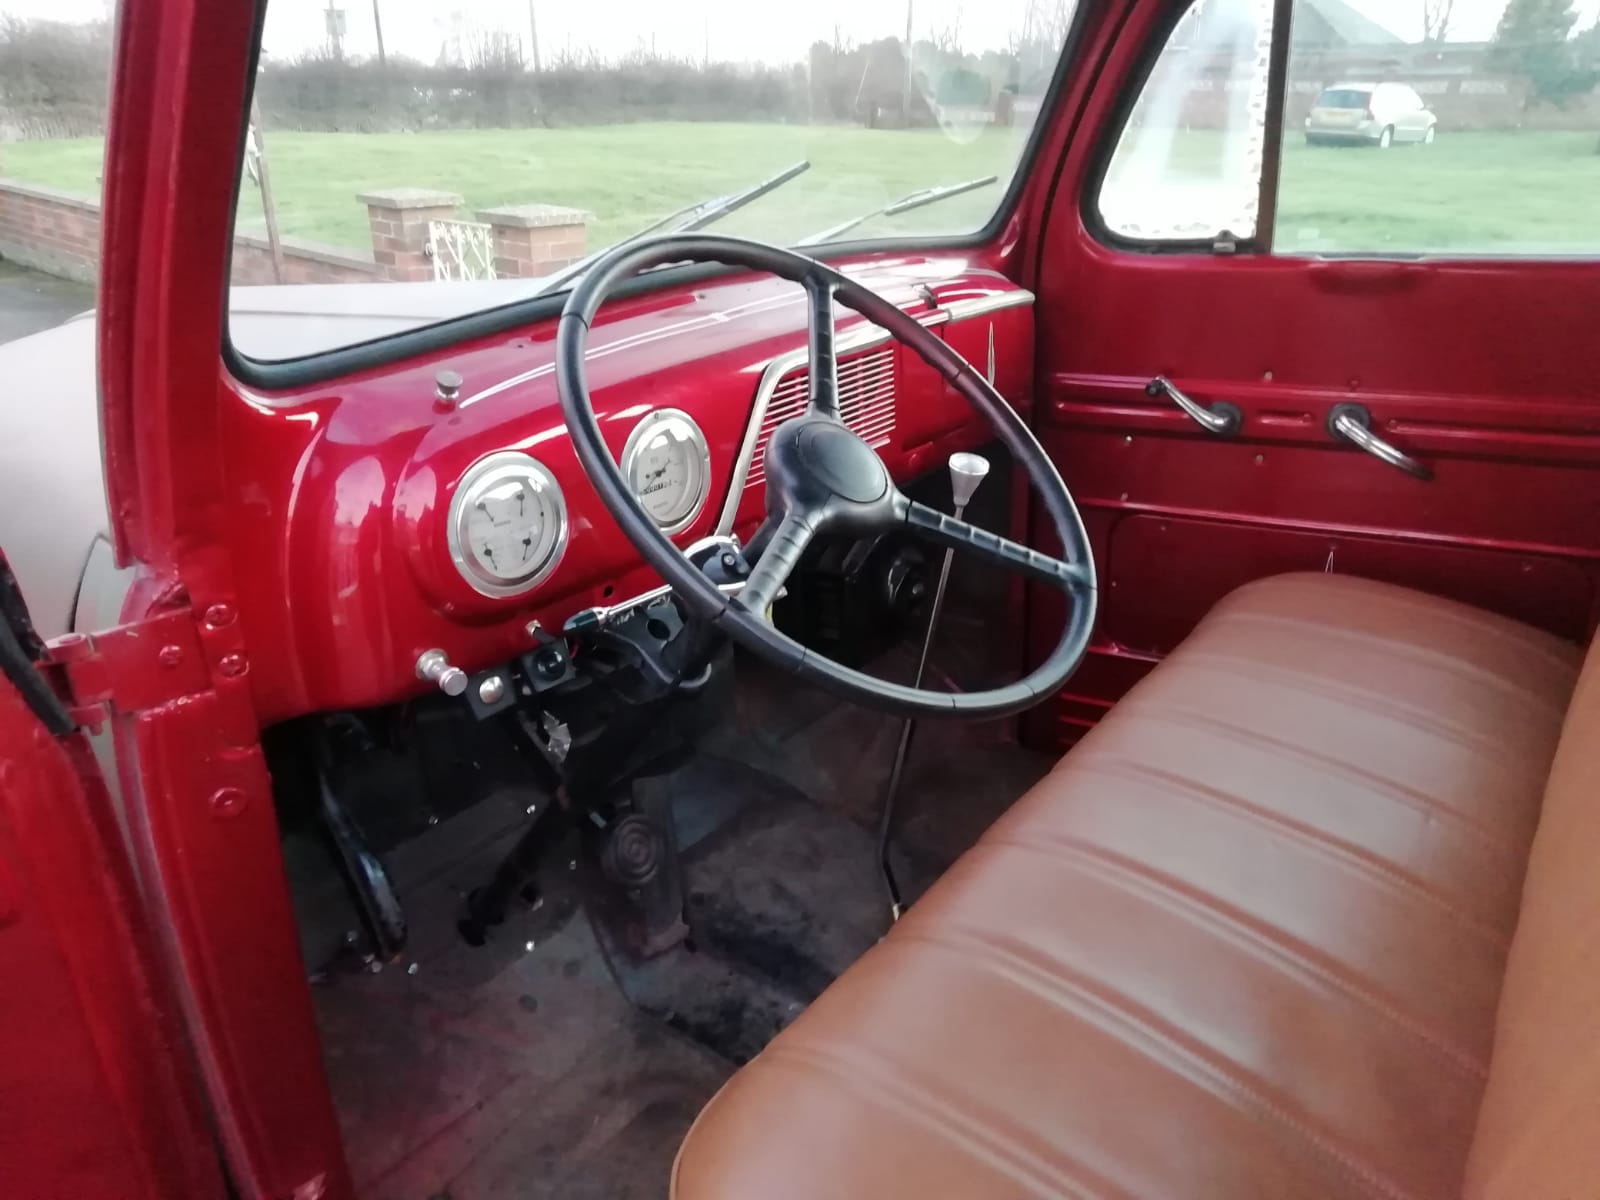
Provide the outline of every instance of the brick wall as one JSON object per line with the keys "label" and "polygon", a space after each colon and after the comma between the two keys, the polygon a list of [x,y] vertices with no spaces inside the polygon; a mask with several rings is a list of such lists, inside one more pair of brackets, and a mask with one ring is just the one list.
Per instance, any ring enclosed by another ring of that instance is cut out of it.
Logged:
{"label": "brick wall", "polygon": [[[381,266],[372,259],[353,254],[342,248],[286,236],[279,239],[283,261],[281,282],[287,284],[373,282],[387,278]],[[236,285],[272,284],[280,281],[276,276],[267,238],[241,234],[234,241],[231,280]]]}
{"label": "brick wall", "polygon": [[367,207],[375,259],[389,278],[398,281],[420,281],[434,279],[434,272],[429,245],[429,226],[432,221],[454,219],[462,198],[456,194],[432,189],[401,187],[359,194],[356,200]]}
{"label": "brick wall", "polygon": [[[48,187],[0,178],[0,258],[59,276],[93,284],[97,280],[100,243],[100,206],[94,199]],[[374,259],[334,247],[285,236],[281,241],[284,284],[368,282],[385,278],[385,273]],[[241,235],[234,242],[232,277],[235,284],[268,284],[276,282],[270,247],[264,237]]]}
{"label": "brick wall", "polygon": [[100,235],[100,207],[93,199],[42,186],[0,179],[0,257],[52,274],[92,284],[97,278]]}
{"label": "brick wall", "polygon": [[[488,235],[488,257],[497,278],[525,278],[546,275],[585,256],[588,212],[559,206],[538,203],[506,206],[480,211],[478,221],[469,223]],[[435,279],[435,255],[441,251],[431,244],[433,222],[461,222],[462,196],[448,192],[409,186],[359,194],[358,201],[367,207],[375,260],[390,279],[402,281]]]}
{"label": "brick wall", "polygon": [[479,212],[479,218],[491,227],[494,270],[499,277],[537,277],[561,269],[584,257],[586,250],[586,229],[590,214],[581,210],[546,204],[526,204],[499,207]]}
{"label": "brick wall", "polygon": [[[287,236],[280,239],[281,273],[275,267],[267,239],[245,234],[234,239],[232,282],[240,285],[432,280],[435,276],[434,248],[429,241],[431,222],[459,220],[460,195],[417,188],[397,188],[362,195],[356,199],[367,207],[373,250],[367,254]],[[94,198],[0,177],[0,258],[90,284],[97,279],[100,236],[100,206]],[[589,213],[552,205],[532,204],[485,210],[480,227],[490,236],[488,256],[498,277],[528,277],[546,274],[584,256]]]}

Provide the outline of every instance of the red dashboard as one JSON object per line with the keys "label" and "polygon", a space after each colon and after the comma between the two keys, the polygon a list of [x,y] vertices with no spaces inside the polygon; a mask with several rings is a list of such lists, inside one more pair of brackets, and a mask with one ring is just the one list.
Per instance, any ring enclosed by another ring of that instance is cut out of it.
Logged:
{"label": "red dashboard", "polygon": [[[573,452],[560,413],[554,375],[554,320],[319,386],[269,396],[227,381],[223,464],[237,538],[241,615],[250,644],[281,647],[281,654],[248,666],[259,714],[266,723],[304,712],[390,703],[427,686],[414,673],[419,654],[437,648],[468,671],[504,662],[531,648],[530,621],[554,630],[581,608],[623,600],[659,583],[602,508]],[[801,288],[769,277],[728,276],[695,286],[668,288],[609,305],[590,338],[589,377],[597,411],[614,453],[621,455],[630,433],[653,411],[679,409],[703,431],[710,465],[704,502],[673,539],[683,546],[713,533],[749,534],[762,518],[761,453],[765,438],[804,396],[806,315]],[[840,314],[840,378],[845,419],[873,444],[901,482],[936,467],[949,452],[987,440],[987,427],[931,368],[854,314]],[[938,255],[873,261],[857,277],[932,327],[980,369],[992,368],[999,391],[1019,407],[1031,402],[1032,294],[962,256]],[[451,500],[474,465],[505,450],[521,452],[545,468],[565,508],[565,541],[538,582],[512,595],[486,595],[463,572],[449,535]],[[437,395],[441,370],[460,376],[459,392],[448,402]]]}

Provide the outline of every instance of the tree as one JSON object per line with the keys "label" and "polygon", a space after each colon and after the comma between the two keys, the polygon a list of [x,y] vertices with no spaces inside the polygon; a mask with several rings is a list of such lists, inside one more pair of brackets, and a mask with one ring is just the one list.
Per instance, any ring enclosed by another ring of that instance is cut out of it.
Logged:
{"label": "tree", "polygon": [[76,25],[44,20],[27,20],[12,16],[0,16],[0,111],[29,136],[46,137],[80,136],[103,132],[108,99],[108,73],[112,40],[110,23],[100,22]]}
{"label": "tree", "polygon": [[1556,103],[1562,103],[1593,88],[1600,76],[1581,62],[1574,42],[1569,39],[1578,16],[1572,0],[1510,0],[1498,26],[1491,48],[1490,61],[1500,68],[1529,79],[1535,99]]}
{"label": "tree", "polygon": [[[1600,84],[1600,16],[1597,16],[1595,23],[1588,29],[1573,39],[1573,50],[1579,70],[1588,72],[1596,84]],[[1596,153],[1600,155],[1600,143],[1596,143]]]}
{"label": "tree", "polygon": [[1443,43],[1447,38],[1451,28],[1456,0],[1421,0],[1421,4],[1425,43]]}
{"label": "tree", "polygon": [[954,22],[937,29],[930,27],[926,41],[939,53],[945,55],[960,55],[962,51],[962,14],[959,8],[955,11]]}
{"label": "tree", "polygon": [[1019,73],[1023,79],[1030,78],[1053,68],[1073,22],[1076,6],[1067,0],[1027,0],[1023,13],[1020,34],[1013,34],[1010,47],[1018,62]]}

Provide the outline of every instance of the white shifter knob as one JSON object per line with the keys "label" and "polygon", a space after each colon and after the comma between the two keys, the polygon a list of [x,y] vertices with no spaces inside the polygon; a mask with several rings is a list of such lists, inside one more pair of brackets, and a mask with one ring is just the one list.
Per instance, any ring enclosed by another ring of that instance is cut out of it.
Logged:
{"label": "white shifter knob", "polygon": [[958,511],[966,508],[980,485],[990,472],[990,463],[981,455],[959,451],[951,456],[948,464],[951,480],[954,506]]}

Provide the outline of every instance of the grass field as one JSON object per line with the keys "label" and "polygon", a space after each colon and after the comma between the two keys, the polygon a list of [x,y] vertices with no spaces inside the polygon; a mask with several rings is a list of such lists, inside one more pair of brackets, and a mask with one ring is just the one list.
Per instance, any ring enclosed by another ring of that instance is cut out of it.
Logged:
{"label": "grass field", "polygon": [[[434,187],[462,194],[470,211],[511,203],[546,202],[591,211],[590,246],[605,245],[689,203],[748,186],[803,158],[812,162],[811,171],[718,225],[718,229],[791,240],[929,185],[999,173],[1002,183],[899,219],[901,228],[971,229],[996,205],[1017,153],[1017,131],[990,129],[966,145],[949,140],[936,131],[899,132],[820,126],[690,123],[640,123],[566,129],[494,130],[399,134],[268,133],[266,142],[280,225],[284,233],[355,248],[370,246],[365,209],[355,202],[357,192],[396,186]],[[98,138],[0,145],[0,174],[95,193],[101,150]],[[240,214],[246,227],[259,227],[259,200],[247,191]]]}
{"label": "grass field", "polygon": [[[921,187],[995,173],[1001,184],[905,216],[872,222],[860,233],[963,231],[980,224],[998,201],[1018,151],[1020,131],[991,129],[963,144],[934,131],[905,132],[810,126],[662,123],[575,128],[394,134],[268,133],[267,144],[282,230],[288,234],[359,249],[369,245],[365,213],[353,198],[359,191],[396,186],[436,187],[463,194],[470,210],[538,200],[592,211],[590,246],[605,245],[683,205],[754,182],[801,158],[809,158],[813,170],[718,226],[772,240],[793,239]],[[1593,133],[1445,133],[1434,146],[1378,150],[1309,148],[1293,133],[1285,147],[1278,241],[1285,250],[1600,251],[1600,160]],[[101,147],[97,138],[0,145],[0,174],[90,193],[98,191]],[[1182,134],[1172,148],[1172,166],[1202,176],[1221,146],[1217,134]],[[242,228],[260,228],[259,202],[247,191],[241,210]]]}
{"label": "grass field", "polygon": [[[1297,130],[1285,141],[1275,244],[1283,251],[1425,252],[1429,251],[1600,252],[1600,157],[1594,132],[1441,133],[1433,146],[1401,145],[1386,151],[1364,146],[1309,147]],[[1201,186],[1215,178],[1223,143],[1220,133],[1184,133],[1173,143],[1166,178]]]}

